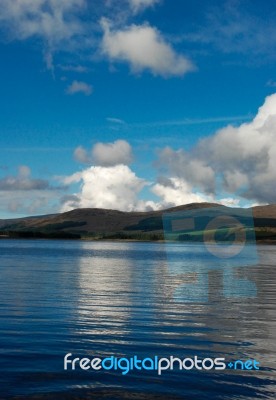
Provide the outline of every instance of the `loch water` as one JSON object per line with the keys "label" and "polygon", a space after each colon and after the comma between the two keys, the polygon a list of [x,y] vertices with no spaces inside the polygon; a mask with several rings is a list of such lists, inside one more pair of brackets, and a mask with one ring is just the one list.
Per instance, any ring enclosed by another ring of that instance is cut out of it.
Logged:
{"label": "loch water", "polygon": [[[243,292],[242,284],[238,295],[230,295],[224,288],[223,271],[213,270],[207,271],[208,277],[207,299],[200,296],[189,301],[181,296],[189,285],[196,291],[196,276],[184,276],[172,272],[171,263],[175,260],[185,263],[198,248],[195,244],[172,245],[170,251],[177,257],[168,258],[168,246],[163,243],[51,240],[17,240],[1,239],[0,247],[0,399],[186,399],[210,400],[215,399],[276,399],[276,246],[257,245],[259,260],[257,265],[246,267],[234,273],[252,283],[252,292]],[[142,359],[148,357],[209,358],[224,357],[227,362],[238,360],[258,360],[260,369],[192,370],[164,370],[160,376],[155,370],[133,370],[123,375],[121,370],[64,370],[64,355],[71,352],[74,357],[138,357]]]}

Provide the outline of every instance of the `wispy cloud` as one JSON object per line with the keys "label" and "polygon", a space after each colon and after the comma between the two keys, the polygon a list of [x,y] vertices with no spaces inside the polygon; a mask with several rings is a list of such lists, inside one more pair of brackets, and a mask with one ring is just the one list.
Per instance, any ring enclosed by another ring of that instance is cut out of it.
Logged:
{"label": "wispy cloud", "polygon": [[[207,51],[210,46],[225,54],[237,53],[246,56],[245,62],[253,62],[257,64],[267,61],[272,58],[275,59],[276,36],[275,13],[267,12],[265,16],[256,13],[256,2],[252,2],[236,0],[228,0],[218,5],[211,5],[206,13],[204,22],[196,29],[182,36],[182,40],[204,45]],[[265,9],[267,3],[263,3]]]}
{"label": "wispy cloud", "polygon": [[124,124],[127,123],[123,120],[118,118],[111,117],[107,117],[106,120],[111,123],[120,124]]}
{"label": "wispy cloud", "polygon": [[88,67],[81,65],[66,65],[58,64],[57,67],[61,70],[66,72],[70,71],[69,72],[83,73],[87,73],[89,71]]}
{"label": "wispy cloud", "polygon": [[135,13],[142,11],[147,8],[149,7],[153,7],[156,4],[160,2],[160,0],[128,0],[130,5],[132,9]]}
{"label": "wispy cloud", "polygon": [[188,119],[190,118],[180,120],[158,121],[149,122],[143,123],[136,123],[130,124],[131,126],[136,127],[151,127],[174,126],[197,125],[202,125],[206,124],[217,123],[221,122],[224,123],[230,123],[243,121],[247,121],[251,119],[252,119],[253,115],[242,115],[238,116],[228,116],[204,118],[200,118]]}

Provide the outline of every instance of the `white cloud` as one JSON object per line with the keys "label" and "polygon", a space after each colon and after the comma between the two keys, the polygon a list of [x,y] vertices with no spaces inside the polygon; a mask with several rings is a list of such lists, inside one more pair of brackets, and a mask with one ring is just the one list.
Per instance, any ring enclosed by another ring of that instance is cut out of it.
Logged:
{"label": "white cloud", "polygon": [[74,208],[84,208],[89,207],[96,208],[117,209],[125,211],[132,211],[138,208],[140,204],[137,198],[139,193],[147,183],[142,179],[137,177],[134,172],[130,170],[128,166],[124,165],[115,165],[117,166],[109,167],[93,166],[64,180],[64,183],[80,181],[82,186],[80,193],[71,198],[62,205],[62,211],[67,211]]}
{"label": "white cloud", "polygon": [[[158,183],[151,184],[151,189],[152,193],[158,197],[158,201],[138,199],[143,188],[150,186],[149,182],[136,176],[136,175],[127,165],[117,165],[112,167],[93,166],[67,177],[62,180],[65,185],[79,182],[81,186],[80,192],[72,195],[66,195],[61,200],[62,205],[60,210],[63,212],[78,208],[99,208],[114,209],[124,211],[140,211],[159,210],[179,205],[197,202],[215,202],[215,198],[211,195],[207,196],[200,192],[194,193],[191,186],[186,182],[178,178],[161,178]],[[217,203],[229,206],[238,206],[239,199],[227,198],[216,201]]]}
{"label": "white cloud", "polygon": [[35,36],[40,37],[47,41],[50,48],[63,41],[72,39],[75,35],[79,35],[83,33],[83,27],[76,15],[85,8],[86,4],[85,0],[23,0],[1,0],[0,5],[0,21],[8,25],[10,34],[17,39],[23,40]]}
{"label": "white cloud", "polygon": [[[275,188],[276,178],[276,93],[266,98],[264,105],[259,109],[255,118],[250,123],[244,123],[237,127],[229,126],[220,130],[212,136],[200,140],[196,146],[187,153],[183,150],[175,151],[166,147],[159,155],[159,165],[166,165],[169,174],[184,180],[194,191],[199,189],[204,193],[213,195],[217,192],[223,190],[229,193],[234,193],[242,198],[263,203],[271,203],[276,202],[276,192]],[[217,184],[221,180],[222,188]]]}
{"label": "white cloud", "polygon": [[155,75],[168,76],[180,76],[194,69],[193,64],[185,57],[176,53],[168,43],[166,43],[161,34],[157,29],[147,25],[133,25],[121,30],[112,30],[110,26],[110,22],[103,18],[101,22],[104,33],[102,44],[103,53],[107,55],[112,60],[117,61],[121,61],[129,63],[133,72],[140,72],[146,69],[150,71]]}
{"label": "white cloud", "polygon": [[143,10],[148,7],[151,7],[161,1],[159,0],[129,0],[129,3],[132,9],[135,13],[139,11]]}
{"label": "white cloud", "polygon": [[238,207],[241,199],[228,197],[224,198],[216,198],[214,194],[207,195],[199,191],[195,191],[192,185],[183,179],[172,177],[170,178],[160,177],[157,182],[151,187],[151,191],[160,198],[160,201],[156,203],[152,206],[152,209],[162,209],[185,204],[196,203],[200,203],[204,202],[215,203],[223,205],[230,207]]}
{"label": "white cloud", "polygon": [[106,143],[98,142],[92,147],[91,154],[85,149],[81,146],[77,147],[74,152],[74,157],[76,161],[83,163],[92,164],[100,166],[114,166],[120,164],[129,165],[132,161],[133,157],[132,153],[132,149],[130,145],[127,141],[123,140],[117,140],[110,143]]}
{"label": "white cloud", "polygon": [[96,165],[105,166],[112,166],[120,164],[124,164],[127,165],[131,163],[133,157],[132,155],[132,151],[131,147],[127,141],[123,140],[118,140],[113,143],[102,143],[100,142],[95,144],[92,150],[92,156],[93,160]]}
{"label": "white cloud", "polygon": [[178,177],[185,180],[187,184],[191,185],[201,191],[208,193],[213,193],[215,189],[215,184],[216,179],[215,172],[209,164],[208,166],[208,160],[197,158],[192,154],[182,149],[175,151],[170,148],[171,147],[167,147],[161,150],[159,154],[159,159],[156,165],[162,168],[166,168],[173,176]]}
{"label": "white cloud", "polygon": [[184,180],[177,178],[170,178],[166,179],[162,179],[151,188],[152,192],[156,195],[161,198],[161,202],[162,208],[176,206],[189,203],[200,202],[213,201],[213,198],[207,196],[200,193],[194,193],[191,185],[190,185]]}
{"label": "white cloud", "polygon": [[130,211],[139,210],[143,211],[157,209],[161,208],[161,204],[155,202],[151,200],[143,200],[139,199],[139,194],[144,187],[151,185],[147,181],[138,177],[126,164],[132,163],[132,149],[128,142],[122,140],[118,140],[112,143],[103,143],[99,142],[94,145],[90,155],[81,145],[75,149],[74,156],[77,161],[84,163],[94,163],[95,165],[66,177],[61,180],[64,185],[80,183],[81,187],[80,192],[72,195],[66,195],[61,200],[62,206],[60,211],[66,211],[77,208],[84,208],[89,207],[115,209],[125,211]]}
{"label": "white cloud", "polygon": [[82,93],[87,96],[91,95],[93,91],[93,87],[85,82],[81,81],[74,80],[67,88],[66,93],[72,95],[78,93]]}

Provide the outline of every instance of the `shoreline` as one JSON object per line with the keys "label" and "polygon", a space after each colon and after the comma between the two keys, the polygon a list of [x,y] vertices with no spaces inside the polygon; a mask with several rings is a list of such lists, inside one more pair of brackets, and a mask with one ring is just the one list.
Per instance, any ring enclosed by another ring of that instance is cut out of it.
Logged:
{"label": "shoreline", "polygon": [[[170,241],[163,239],[156,240],[138,239],[129,239],[95,238],[85,238],[87,237],[79,238],[69,238],[63,237],[65,238],[30,237],[10,237],[7,235],[0,235],[0,241],[3,240],[51,240],[58,241],[65,240],[71,241],[106,242],[115,242],[122,243],[120,242],[154,243],[161,243],[194,244],[201,244],[205,242],[193,241]],[[247,244],[266,245],[276,245],[276,240],[265,240],[257,240],[253,243],[249,243]]]}

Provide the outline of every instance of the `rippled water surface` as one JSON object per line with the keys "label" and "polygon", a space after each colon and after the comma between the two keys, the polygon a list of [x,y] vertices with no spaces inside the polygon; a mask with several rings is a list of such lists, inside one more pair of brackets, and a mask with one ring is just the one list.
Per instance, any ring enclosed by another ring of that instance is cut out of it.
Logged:
{"label": "rippled water surface", "polygon": [[[197,277],[190,272],[186,277],[172,272],[171,263],[188,260],[196,245],[172,246],[171,250],[177,257],[167,258],[165,245],[161,243],[143,243],[24,240],[4,240],[0,240],[0,328],[1,350],[0,399],[200,399],[275,399],[276,386],[276,246],[258,246],[259,265],[244,268],[235,272],[242,277],[238,295],[230,295],[225,288],[229,277],[223,277],[222,271],[212,270],[206,272],[208,280],[207,299],[199,296],[188,303],[183,296],[186,287],[196,282]],[[72,353],[77,357],[137,356],[142,357],[166,357],[173,355],[182,358],[197,355],[201,357],[224,357],[229,360],[242,359],[257,359],[260,363],[260,370],[188,371],[164,371],[160,377],[156,371],[132,371],[125,375],[118,371],[64,371],[63,358],[66,353]],[[242,281],[245,277],[251,284],[252,291],[243,291]],[[197,285],[192,289],[195,295]]]}

